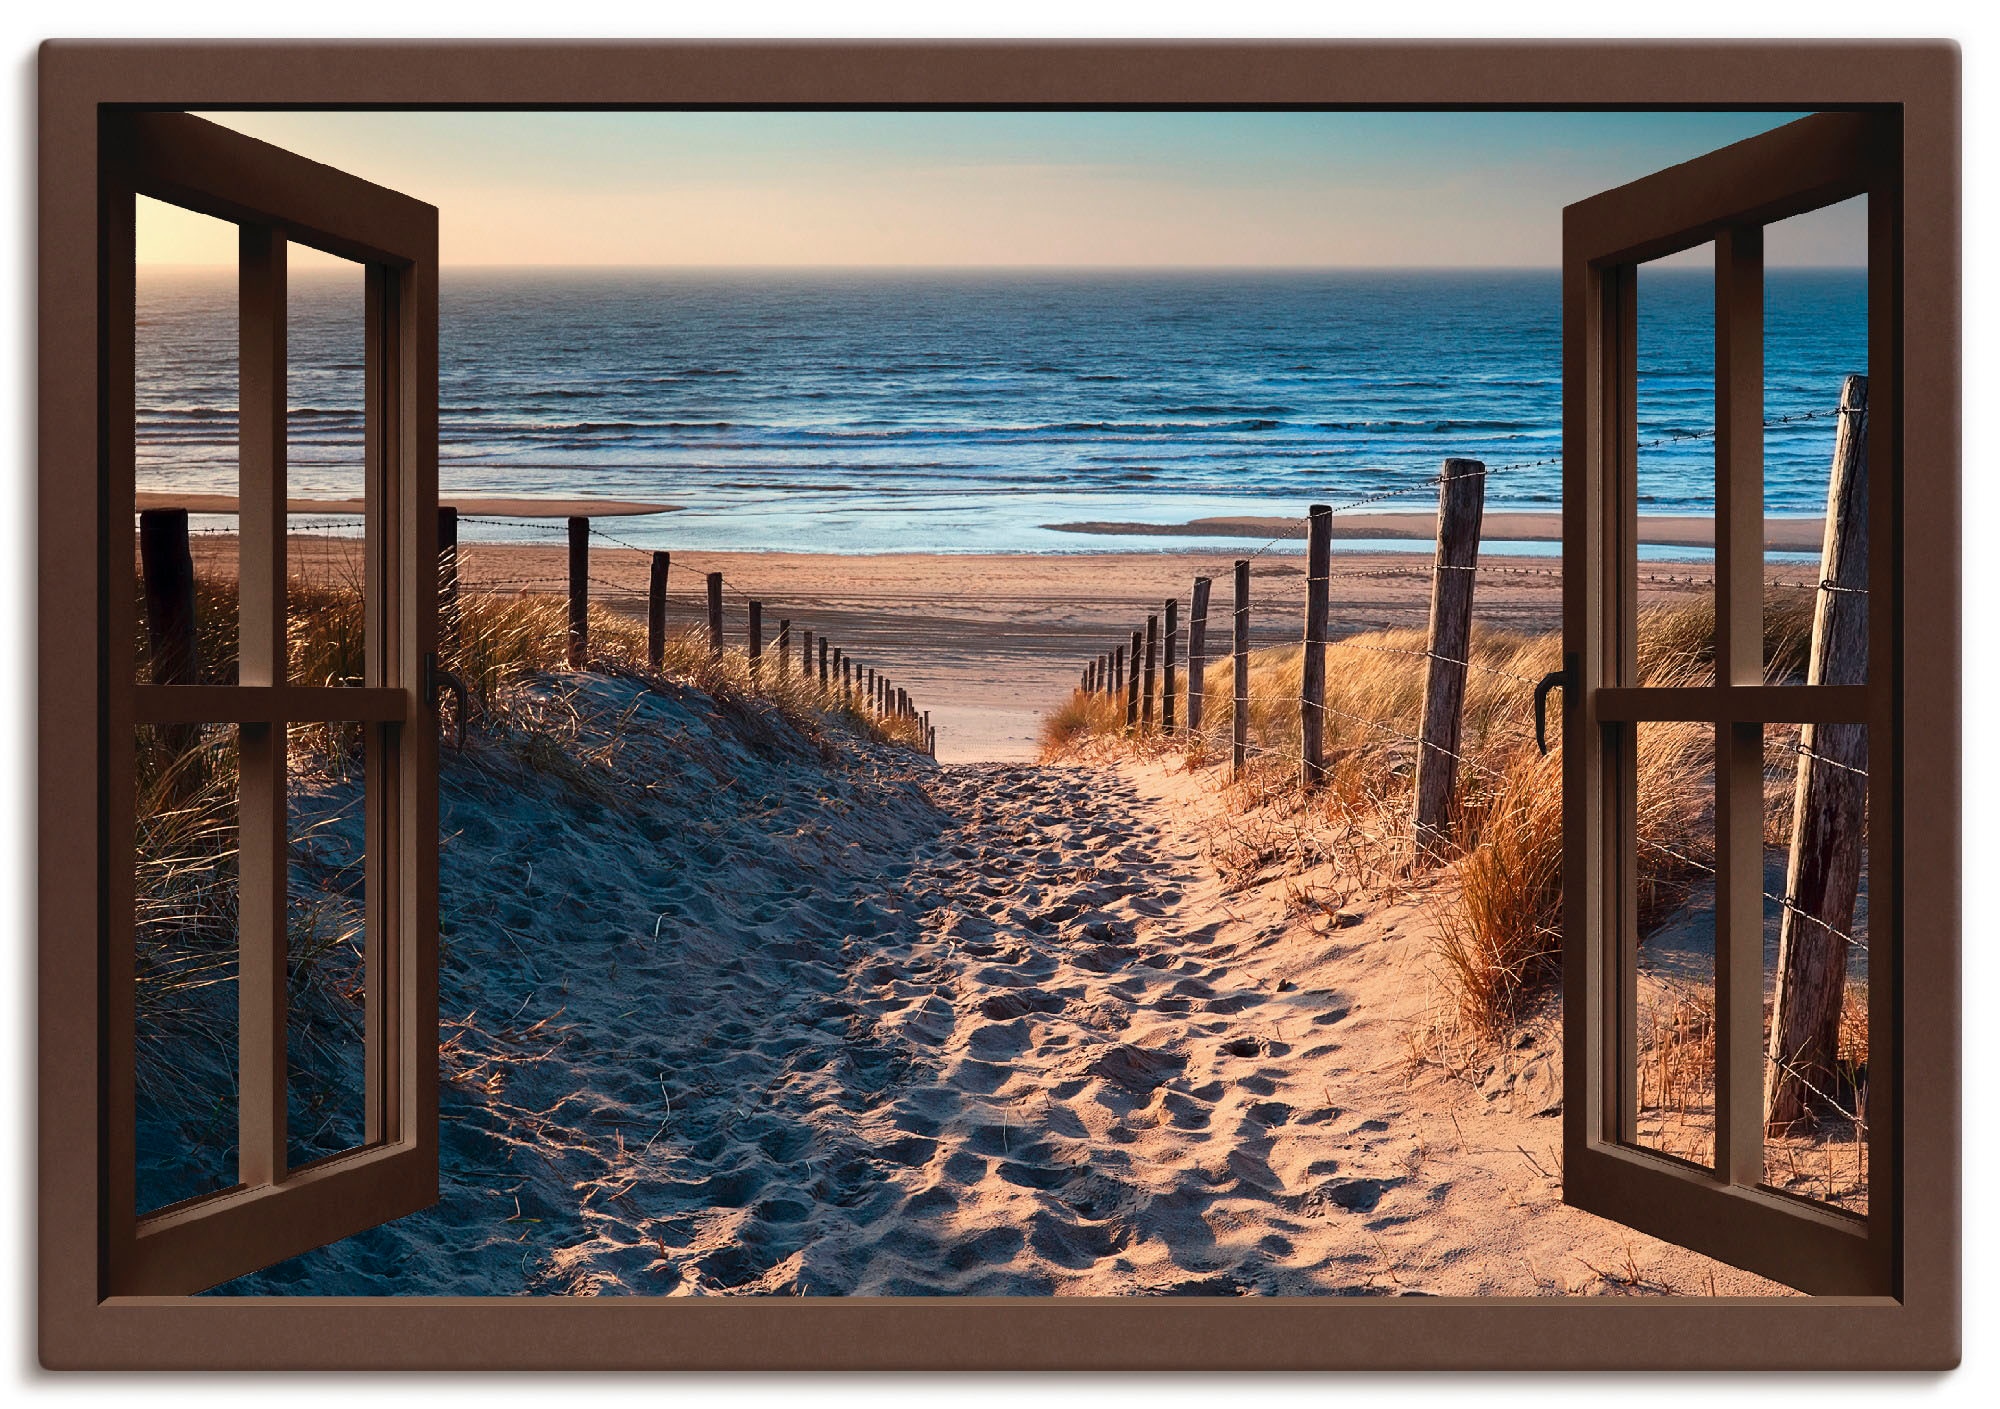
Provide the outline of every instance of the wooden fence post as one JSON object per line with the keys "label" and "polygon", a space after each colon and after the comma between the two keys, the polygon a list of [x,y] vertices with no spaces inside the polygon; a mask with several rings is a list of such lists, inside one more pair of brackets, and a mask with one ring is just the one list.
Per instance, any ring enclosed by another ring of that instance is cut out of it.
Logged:
{"label": "wooden fence post", "polygon": [[650,668],[656,673],[663,669],[666,634],[666,599],[670,565],[670,552],[656,551],[651,554],[648,600],[648,656]]}
{"label": "wooden fence post", "polygon": [[568,516],[568,621],[567,660],[571,669],[582,669],[587,656],[588,642],[588,572],[590,521],[586,515]]}
{"label": "wooden fence post", "polygon": [[1198,575],[1194,580],[1191,597],[1188,636],[1187,728],[1191,737],[1198,734],[1203,724],[1205,685],[1205,638],[1207,615],[1212,579]]}
{"label": "wooden fence post", "polygon": [[[150,661],[150,678],[155,685],[197,684],[199,670],[196,589],[189,537],[189,515],[186,509],[141,510],[139,535]],[[168,753],[177,758],[192,750],[200,738],[198,725],[160,725],[156,733]],[[196,779],[182,775],[173,787],[176,794],[195,786]]]}
{"label": "wooden fence post", "polygon": [[876,680],[876,673],[873,668],[869,668],[866,673],[865,701],[868,709],[874,712],[878,712],[878,698]]}
{"label": "wooden fence post", "polygon": [[1122,644],[1115,649],[1113,657],[1113,669],[1110,693],[1115,697],[1125,691],[1125,680],[1126,648]]}
{"label": "wooden fence post", "polygon": [[781,678],[789,675],[790,665],[790,619],[780,618],[774,649],[778,659],[778,672]]}
{"label": "wooden fence post", "polygon": [[1234,666],[1232,726],[1232,775],[1240,780],[1246,768],[1249,703],[1250,562],[1238,559],[1234,564],[1233,658]]}
{"label": "wooden fence post", "polygon": [[1177,676],[1176,641],[1178,630],[1178,598],[1164,602],[1165,630],[1163,648],[1163,664],[1161,714],[1163,732],[1170,737],[1175,733]]}
{"label": "wooden fence post", "polygon": [[818,656],[817,675],[819,688],[824,691],[829,687],[829,662],[830,642],[821,634],[818,643]]}
{"label": "wooden fence post", "polygon": [[[1836,1061],[1847,967],[1846,936],[1853,931],[1866,822],[1868,753],[1865,723],[1804,724],[1799,737],[1791,839],[1777,953],[1766,1120],[1767,1132],[1781,1134],[1812,1113],[1826,1114],[1853,1093],[1843,1091]],[[1868,667],[1868,379],[1849,375],[1843,382],[1829,489],[1821,572],[1807,674],[1808,685],[1865,684]]]}
{"label": "wooden fence post", "polygon": [[754,679],[760,674],[763,639],[761,602],[753,600],[748,603],[748,656],[750,673]]}
{"label": "wooden fence post", "polygon": [[1109,653],[1103,653],[1097,657],[1097,685],[1099,692],[1107,694],[1111,693],[1110,670],[1111,659]]}
{"label": "wooden fence post", "polygon": [[1332,516],[1330,505],[1313,505],[1309,507],[1306,600],[1301,697],[1301,784],[1308,790],[1316,788],[1324,779],[1325,688]]}
{"label": "wooden fence post", "polygon": [[724,651],[723,626],[723,574],[718,571],[707,574],[707,606],[711,657],[720,658]]}
{"label": "wooden fence post", "polygon": [[1415,775],[1414,828],[1418,847],[1437,854],[1448,846],[1456,785],[1478,551],[1482,523],[1485,466],[1475,459],[1445,459],[1439,487],[1438,524],[1427,650],[1427,671]]}
{"label": "wooden fence post", "polygon": [[439,616],[438,629],[441,642],[449,642],[456,636],[458,623],[459,592],[458,569],[458,510],[453,506],[439,505],[437,512]]}
{"label": "wooden fence post", "polygon": [[1127,732],[1136,735],[1139,724],[1140,681],[1140,657],[1142,649],[1143,633],[1136,630],[1131,635],[1130,652],[1130,669],[1127,674],[1126,685],[1127,702],[1126,719]]}
{"label": "wooden fence post", "polygon": [[153,509],[140,512],[140,544],[152,683],[164,685],[196,684],[198,667],[195,580],[189,540],[189,515],[186,509]]}
{"label": "wooden fence post", "polygon": [[814,642],[813,632],[808,628],[802,628],[800,633],[801,653],[799,671],[802,682],[810,686],[813,678]]}
{"label": "wooden fence post", "polygon": [[1157,614],[1149,614],[1146,625],[1143,680],[1140,725],[1142,732],[1152,729],[1155,721],[1155,696],[1159,630],[1159,619]]}

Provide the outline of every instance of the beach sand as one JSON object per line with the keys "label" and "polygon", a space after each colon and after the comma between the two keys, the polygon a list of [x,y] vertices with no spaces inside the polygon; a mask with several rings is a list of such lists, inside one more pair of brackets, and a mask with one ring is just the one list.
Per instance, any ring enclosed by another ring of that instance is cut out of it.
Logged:
{"label": "beach sand", "polygon": [[[1044,1295],[1772,1294],[1782,1289],[1561,1204],[1559,1051],[1549,1024],[1457,1071],[1412,1061],[1412,1037],[1436,1004],[1428,894],[1355,895],[1335,913],[1297,907],[1292,877],[1269,875],[1226,889],[1208,851],[1225,806],[1206,775],[1127,761],[1040,768],[995,764],[953,767],[851,738],[824,749],[763,712],[604,675],[556,673],[527,681],[505,726],[442,760],[442,1198],[435,1208],[319,1250],[225,1289],[261,1294]],[[299,786],[300,812],[341,817],[318,844],[330,854],[360,846],[352,782]],[[556,738],[568,763],[554,768],[536,735]]]}
{"label": "beach sand", "polygon": [[[933,716],[941,762],[1026,761],[1036,757],[1039,716],[1065,699],[1087,659],[1125,644],[1171,594],[1185,606],[1196,574],[1214,578],[1207,647],[1212,658],[1229,648],[1233,556],[1211,552],[1139,551],[1126,553],[833,555],[801,553],[674,553],[669,586],[669,630],[706,629],[704,574],[721,570],[726,580],[726,629],[732,642],[745,639],[747,596],[763,601],[767,642],[781,618],[825,636],[863,664],[885,672]],[[1395,626],[1423,626],[1429,614],[1429,553],[1337,553],[1330,586],[1330,614],[1334,636]],[[1560,626],[1559,558],[1510,557],[1491,560],[1476,589],[1475,620],[1486,626],[1540,633]],[[564,590],[568,559],[562,546],[467,543],[459,548],[463,590]],[[1252,559],[1252,644],[1258,647],[1298,640],[1305,588],[1302,556],[1295,550],[1274,549]],[[650,554],[594,543],[590,570],[594,600],[643,618]],[[298,534],[290,542],[295,572],[351,573],[357,547],[353,540]],[[1673,602],[1710,589],[1705,564],[1645,565],[1642,599]],[[208,570],[230,571],[236,554],[232,536],[207,534],[193,540],[198,561]],[[1768,575],[1804,584],[1815,579],[1812,566],[1784,565]]]}

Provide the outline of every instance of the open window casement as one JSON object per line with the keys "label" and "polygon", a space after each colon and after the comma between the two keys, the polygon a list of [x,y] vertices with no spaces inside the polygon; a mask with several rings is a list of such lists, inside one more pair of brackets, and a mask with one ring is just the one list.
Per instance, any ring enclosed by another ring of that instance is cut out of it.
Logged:
{"label": "open window casement", "polygon": [[[1818,1295],[1898,1295],[1901,897],[1899,593],[1901,132],[1891,113],[1818,114],[1567,207],[1564,228],[1565,1043],[1564,1198],[1576,1206]],[[1824,579],[1818,593],[1842,593],[1866,667],[1802,684],[1770,684],[1764,641],[1764,244],[1767,225],[1858,196],[1867,199],[1867,367],[1840,405],[1867,481],[1852,527],[1867,539],[1851,567],[1862,586]],[[1868,855],[1866,1112],[1852,1115],[1867,1173],[1865,1208],[1842,1207],[1775,1188],[1768,1160],[1782,1084],[1800,1077],[1781,1032],[1793,1018],[1782,980],[1767,1017],[1767,927],[1779,907],[1790,952],[1858,943],[1845,927],[1818,920],[1767,875],[1764,749],[1776,726],[1798,726],[1794,754],[1853,779],[1850,832],[1865,837]],[[1713,675],[1692,681],[1642,678],[1640,664],[1638,338],[1640,265],[1712,243],[1714,264],[1715,532]],[[1639,1114],[1654,1076],[1642,1051],[1640,919],[1648,819],[1640,806],[1650,738],[1666,727],[1712,736],[1713,933],[1712,1004],[1701,1017],[1702,1055],[1712,1040],[1712,1116],[1694,1146],[1670,1149],[1644,1138]],[[1860,753],[1844,763],[1811,742],[1839,731]]]}
{"label": "open window casement", "polygon": [[[107,642],[134,640],[136,198],[144,196],[229,222],[237,228],[239,556],[235,683],[158,683],[112,669],[107,701],[109,861],[102,960],[101,1279],[104,1296],[179,1295],[200,1290],[435,1202],[437,1185],[436,731],[432,688],[436,598],[437,213],[432,207],[183,113],[106,113],[100,124],[100,448],[108,514]],[[135,836],[136,736],[232,729],[236,765],[234,966],[237,1000],[234,1184],[152,1209],[138,1186],[135,1079],[137,892],[130,856],[117,843]],[[287,662],[287,248],[295,243],[358,263],[365,269],[365,677],[350,686],[293,681]],[[302,1161],[287,1133],[289,873],[287,740],[294,725],[339,723],[361,742],[365,851],[360,1138],[340,1152]]]}

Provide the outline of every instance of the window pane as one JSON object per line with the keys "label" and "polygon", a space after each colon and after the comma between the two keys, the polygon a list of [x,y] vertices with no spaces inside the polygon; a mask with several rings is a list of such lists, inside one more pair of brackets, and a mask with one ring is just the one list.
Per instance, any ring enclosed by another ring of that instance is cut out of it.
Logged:
{"label": "window pane", "polygon": [[1713,1163],[1715,1030],[1714,733],[1711,724],[1644,723],[1637,725],[1637,877],[1636,1058],[1631,1087],[1636,1106],[1638,1144],[1707,1167]]}
{"label": "window pane", "polygon": [[363,1144],[365,1127],[365,843],[364,728],[358,724],[292,725],[288,745],[289,882],[288,909],[288,1163],[294,1167]]}
{"label": "window pane", "polygon": [[365,498],[365,267],[294,245],[289,251],[288,330],[288,498],[298,511],[291,514],[288,550],[289,676],[306,686],[364,684],[364,510]]}
{"label": "window pane", "polygon": [[[140,525],[139,561],[135,563],[134,679],[167,683],[234,683],[236,666],[237,574],[234,504],[238,489],[238,311],[235,225],[140,197],[138,203],[135,351],[135,482]],[[191,557],[194,576],[190,589],[186,568]]]}
{"label": "window pane", "polygon": [[1713,244],[1705,244],[1670,259],[1640,266],[1637,277],[1636,404],[1638,443],[1636,486],[1639,621],[1637,637],[1638,683],[1650,685],[1713,684],[1714,596],[1712,581],[1715,474],[1714,407],[1715,342]]}
{"label": "window pane", "polygon": [[1765,728],[1765,923],[1767,1132],[1764,1181],[1775,1188],[1864,1214],[1868,1204],[1866,1137],[1869,1050],[1866,796],[1868,756],[1865,725],[1773,726]]}
{"label": "window pane", "polygon": [[136,1140],[136,1213],[235,1186],[238,1121],[238,953],[237,732],[234,726],[140,726],[136,732],[134,917]]}
{"label": "window pane", "polygon": [[[1765,411],[1767,422],[1764,438],[1767,576],[1789,588],[1773,588],[1767,598],[1765,669],[1774,680],[1803,683],[1816,614],[1840,646],[1826,661],[1823,684],[1866,682],[1866,540],[1867,470],[1864,445],[1867,352],[1866,198],[1860,197],[1767,227]],[[1825,534],[1830,513],[1837,533]]]}

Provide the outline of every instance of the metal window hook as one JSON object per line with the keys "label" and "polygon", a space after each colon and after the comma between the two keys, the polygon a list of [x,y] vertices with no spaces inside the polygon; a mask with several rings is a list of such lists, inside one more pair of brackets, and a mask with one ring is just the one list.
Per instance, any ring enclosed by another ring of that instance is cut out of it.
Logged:
{"label": "metal window hook", "polygon": [[1557,688],[1569,689],[1570,658],[1566,658],[1564,668],[1546,673],[1535,687],[1534,700],[1535,732],[1537,745],[1541,755],[1546,756],[1549,751],[1546,738],[1546,720],[1547,700],[1550,690]]}
{"label": "metal window hook", "polygon": [[440,687],[449,689],[454,696],[456,705],[453,748],[456,753],[464,750],[469,705],[467,687],[456,674],[442,667],[435,652],[425,657],[425,672],[424,693],[426,704],[434,709],[437,704]]}

